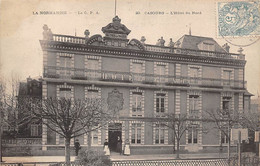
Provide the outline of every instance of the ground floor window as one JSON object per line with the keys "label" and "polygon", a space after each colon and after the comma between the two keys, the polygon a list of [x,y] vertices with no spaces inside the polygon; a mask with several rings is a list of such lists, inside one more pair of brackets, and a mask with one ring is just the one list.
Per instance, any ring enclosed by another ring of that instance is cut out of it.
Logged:
{"label": "ground floor window", "polygon": [[60,135],[59,136],[59,143],[60,145],[64,145],[65,144],[65,140],[64,136]]}
{"label": "ground floor window", "polygon": [[141,123],[132,123],[131,134],[131,143],[134,144],[141,144],[141,127],[142,127]]}
{"label": "ground floor window", "polygon": [[155,124],[155,134],[154,132],[155,136],[155,144],[164,144],[165,142],[165,136],[166,130],[165,125],[161,124]]}
{"label": "ground floor window", "polygon": [[194,125],[194,126],[189,127],[188,132],[188,143],[191,144],[197,144],[198,142],[198,126]]}
{"label": "ground floor window", "polygon": [[98,130],[95,130],[91,132],[92,138],[91,137],[92,141],[92,145],[98,145]]}
{"label": "ground floor window", "polygon": [[229,129],[225,128],[220,131],[221,138],[220,136],[221,140],[221,144],[227,144],[228,142],[228,138],[227,133],[228,135],[228,130]]}
{"label": "ground floor window", "polygon": [[31,124],[31,136],[39,136],[38,127],[39,126],[35,124]]}

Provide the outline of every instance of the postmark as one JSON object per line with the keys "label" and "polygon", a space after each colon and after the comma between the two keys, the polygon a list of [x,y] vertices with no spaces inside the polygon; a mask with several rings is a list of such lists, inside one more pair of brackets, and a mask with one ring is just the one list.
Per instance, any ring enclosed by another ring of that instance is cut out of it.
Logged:
{"label": "postmark", "polygon": [[240,47],[246,47],[252,45],[256,43],[260,40],[260,16],[259,5],[260,7],[259,1],[227,1],[223,2],[216,2],[216,38],[223,38],[227,42],[232,45]]}
{"label": "postmark", "polygon": [[248,36],[246,37],[255,36],[260,36],[260,16],[258,6],[258,2],[250,1],[251,2],[239,1],[235,1],[237,2],[231,1],[233,2],[218,2],[217,5],[217,14],[218,18],[217,20],[218,26],[217,24],[218,30],[218,36],[229,37],[235,37]]}

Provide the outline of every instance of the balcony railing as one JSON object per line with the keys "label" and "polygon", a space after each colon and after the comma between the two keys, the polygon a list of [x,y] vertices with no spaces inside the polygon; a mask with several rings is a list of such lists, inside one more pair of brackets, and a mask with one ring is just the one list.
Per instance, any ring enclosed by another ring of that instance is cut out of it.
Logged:
{"label": "balcony railing", "polygon": [[203,86],[216,88],[223,87],[246,88],[246,82],[234,80],[229,80],[210,78],[197,78],[178,76],[161,75],[151,74],[141,74],[126,72],[107,71],[101,70],[80,69],[76,68],[67,68],[51,66],[44,66],[44,77],[51,78],[60,78],[71,79],[100,81],[115,82],[138,83],[146,84],[150,84],[157,85],[155,84],[170,86]]}
{"label": "balcony railing", "polygon": [[[224,59],[234,59],[245,60],[245,58],[244,54],[225,53],[217,52],[213,51],[195,50],[189,49],[185,49],[174,47],[169,47],[153,45],[145,44],[144,46],[146,51],[157,52],[169,53],[180,54],[196,56],[212,57]],[[81,44],[85,44],[86,42],[86,38],[66,35],[53,34],[52,40],[54,41],[70,43]]]}
{"label": "balcony railing", "polygon": [[64,35],[53,34],[53,41],[64,42],[72,43],[81,44],[85,44],[86,39],[83,37],[78,37],[74,36]]}
{"label": "balcony railing", "polygon": [[42,143],[42,138],[18,138],[14,139],[3,139],[2,142],[3,144],[8,145],[41,145]]}
{"label": "balcony railing", "polygon": [[245,60],[245,56],[243,54],[225,53],[218,52],[212,51],[199,50],[185,49],[173,47],[165,47],[153,45],[145,45],[145,49],[148,51],[159,52],[172,53],[176,54],[180,54],[196,56],[212,57],[224,59],[236,59]]}

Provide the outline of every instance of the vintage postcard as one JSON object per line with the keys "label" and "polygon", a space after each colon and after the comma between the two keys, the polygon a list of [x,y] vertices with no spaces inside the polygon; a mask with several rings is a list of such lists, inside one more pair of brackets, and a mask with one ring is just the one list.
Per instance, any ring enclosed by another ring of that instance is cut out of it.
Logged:
{"label": "vintage postcard", "polygon": [[149,165],[155,163],[165,165],[180,161],[175,159],[192,159],[192,163],[188,160],[186,164],[201,164],[206,163],[210,165],[217,163],[225,165],[229,162],[247,162],[241,160],[241,155],[257,158],[259,154],[260,76],[260,0],[89,0],[0,0],[0,53],[1,109],[1,166],[10,163],[43,165],[72,162],[81,165],[90,160],[90,155],[99,156],[94,159],[105,165]]}

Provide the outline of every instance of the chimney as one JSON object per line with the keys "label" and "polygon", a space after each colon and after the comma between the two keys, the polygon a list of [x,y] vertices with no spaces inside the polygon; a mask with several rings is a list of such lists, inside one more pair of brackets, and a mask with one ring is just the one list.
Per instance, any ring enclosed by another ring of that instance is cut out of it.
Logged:
{"label": "chimney", "polygon": [[145,36],[142,36],[140,41],[141,41],[142,44],[145,44],[146,39]]}
{"label": "chimney", "polygon": [[222,47],[227,53],[229,53],[230,47],[228,44],[229,43],[225,43]]}
{"label": "chimney", "polygon": [[30,76],[29,76],[27,79],[27,83],[33,80],[32,79]]}

